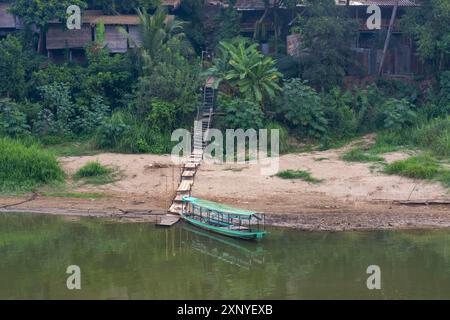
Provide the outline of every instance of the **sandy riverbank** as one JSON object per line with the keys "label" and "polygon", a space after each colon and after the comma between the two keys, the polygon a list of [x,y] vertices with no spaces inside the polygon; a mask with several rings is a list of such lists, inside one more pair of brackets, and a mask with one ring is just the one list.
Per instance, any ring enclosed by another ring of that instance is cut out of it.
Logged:
{"label": "sandy riverbank", "polygon": [[[193,190],[194,196],[253,210],[266,212],[268,222],[274,225],[295,227],[310,230],[386,229],[450,227],[450,206],[439,205],[419,206],[394,205],[393,200],[450,200],[449,190],[436,183],[420,181],[379,173],[370,163],[346,163],[338,158],[346,148],[328,151],[282,155],[280,159],[280,169],[309,170],[314,177],[323,180],[318,184],[312,184],[299,180],[286,180],[276,177],[261,175],[258,165],[203,164],[197,174]],[[65,190],[47,190],[46,197],[42,191],[30,201],[14,206],[0,209],[0,211],[16,211],[45,212],[59,214],[103,216],[116,216],[141,221],[153,221],[168,208],[179,180],[180,168],[171,164],[170,156],[106,154],[92,156],[60,158],[62,164],[67,173],[73,173],[88,161],[97,160],[104,164],[117,167],[121,173],[121,179],[113,184],[94,186],[72,184]],[[103,197],[86,198],[54,197],[57,192],[72,193],[100,193]],[[0,197],[0,207],[31,199],[31,195]],[[384,155],[388,162],[407,157],[406,153],[393,153]]]}

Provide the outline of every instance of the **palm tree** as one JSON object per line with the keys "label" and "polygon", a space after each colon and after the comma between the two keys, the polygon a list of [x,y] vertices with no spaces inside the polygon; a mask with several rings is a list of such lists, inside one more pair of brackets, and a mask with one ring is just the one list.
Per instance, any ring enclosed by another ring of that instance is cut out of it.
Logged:
{"label": "palm tree", "polygon": [[191,49],[183,31],[184,27],[184,23],[167,14],[167,10],[166,7],[159,7],[153,15],[149,15],[145,9],[136,9],[140,20],[140,41],[136,41],[125,29],[120,28],[120,31],[127,36],[129,40],[140,52],[146,66],[153,66],[160,57],[165,49],[179,49],[181,52],[188,53]]}
{"label": "palm tree", "polygon": [[275,62],[271,57],[265,56],[257,50],[257,44],[251,43],[239,37],[232,42],[220,42],[220,53],[219,58],[215,59],[213,67],[208,70],[209,74],[215,77],[215,89],[219,86],[221,82],[226,82],[229,86],[237,88],[241,94],[258,102],[263,108],[265,99],[271,99],[275,96],[277,92],[282,90],[278,83],[282,75],[275,67]]}

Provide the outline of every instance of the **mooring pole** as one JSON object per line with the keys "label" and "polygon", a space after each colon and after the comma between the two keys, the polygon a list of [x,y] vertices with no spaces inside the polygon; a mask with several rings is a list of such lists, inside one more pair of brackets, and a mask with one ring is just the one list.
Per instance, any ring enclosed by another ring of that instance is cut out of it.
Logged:
{"label": "mooring pole", "polygon": [[385,40],[384,47],[381,60],[380,62],[379,71],[378,75],[381,76],[382,75],[383,67],[387,50],[389,45],[391,35],[398,7],[399,1],[400,0],[396,0],[392,13],[388,29],[388,32]]}

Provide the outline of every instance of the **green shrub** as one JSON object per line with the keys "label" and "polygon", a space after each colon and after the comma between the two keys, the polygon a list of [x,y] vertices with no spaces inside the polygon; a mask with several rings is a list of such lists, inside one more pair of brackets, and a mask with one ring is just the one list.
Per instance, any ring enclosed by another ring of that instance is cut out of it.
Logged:
{"label": "green shrub", "polygon": [[441,171],[441,167],[437,161],[432,157],[428,155],[419,155],[403,160],[399,160],[387,165],[383,171],[389,174],[395,174],[412,178],[425,179],[432,179],[436,177]]}
{"label": "green shrub", "polygon": [[116,112],[109,118],[105,119],[94,137],[93,143],[97,148],[102,149],[113,149],[117,147],[125,135],[131,128],[126,124],[125,125],[124,116],[122,112]]}
{"label": "green shrub", "polygon": [[418,148],[432,152],[435,155],[441,157],[450,157],[450,116],[443,118],[437,118],[403,130],[389,131],[382,132],[377,135],[377,141],[375,146],[382,147],[386,149],[390,147],[394,148],[400,146]]}
{"label": "green shrub", "polygon": [[406,139],[410,138],[411,144],[431,151],[438,156],[446,157],[450,157],[450,116],[444,118],[438,118],[422,124],[405,132],[404,134]]}
{"label": "green shrub", "polygon": [[392,98],[387,100],[384,106],[385,111],[384,114],[385,118],[384,123],[384,127],[388,129],[399,130],[403,129],[410,126],[416,121],[417,115],[415,111],[413,111],[414,107],[412,104],[405,99],[399,100]]}
{"label": "green shrub", "polygon": [[371,132],[384,127],[384,117],[383,113],[384,111],[383,104],[385,97],[381,91],[374,85],[370,85],[364,88],[358,88],[353,97],[352,108],[356,114],[358,125],[358,132],[361,133]]}
{"label": "green shrub", "polygon": [[312,183],[318,183],[322,181],[322,180],[313,177],[310,173],[311,172],[300,170],[286,170],[277,173],[276,176],[281,178],[284,179],[299,179]]}
{"label": "green shrub", "polygon": [[199,92],[198,88],[201,86],[200,67],[198,63],[192,63],[180,54],[168,51],[166,56],[163,61],[155,66],[147,66],[145,75],[139,78],[135,94],[135,101],[133,102],[131,111],[138,117],[147,117],[150,111],[149,108],[155,99],[161,101],[170,102],[175,108],[174,113],[175,121],[175,125],[180,126],[188,119],[190,126],[192,118],[188,117],[196,110],[199,100]]}
{"label": "green shrub", "polygon": [[24,96],[26,83],[25,82],[26,70],[25,65],[26,61],[23,56],[24,48],[17,37],[10,35],[6,39],[0,40],[0,97],[3,96],[17,98],[21,98]]}
{"label": "green shrub", "polygon": [[339,88],[336,87],[331,90],[329,94],[324,97],[323,101],[326,109],[324,110],[328,125],[328,129],[332,132],[333,136],[340,138],[352,137],[357,133],[358,125],[358,120],[354,110],[352,108],[352,97],[350,92],[342,93]]}
{"label": "green shrub", "polygon": [[35,131],[41,135],[68,135],[72,130],[72,123],[71,121],[74,115],[75,106],[71,98],[68,85],[55,83],[53,84],[44,86],[40,88],[43,108],[39,114],[37,122],[35,124]]}
{"label": "green shrub", "polygon": [[0,190],[5,191],[23,191],[30,190],[46,184],[64,181],[64,174],[55,156],[35,145],[26,146],[16,140],[12,140],[8,138],[0,138]]}
{"label": "green shrub", "polygon": [[441,114],[444,115],[448,114],[450,111],[450,71],[443,71],[439,76],[439,93],[438,97],[439,99],[438,103]]}
{"label": "green shrub", "polygon": [[96,161],[90,161],[82,167],[77,171],[74,177],[77,178],[96,177],[109,174],[112,173],[113,170],[102,165],[101,164],[100,162]]}
{"label": "green shrub", "polygon": [[268,143],[270,143],[271,135],[271,130],[274,129],[278,129],[279,131],[279,152],[280,154],[289,152],[291,148],[289,142],[289,137],[288,130],[283,126],[276,122],[269,122],[268,124],[264,126],[268,131]]}
{"label": "green shrub", "polygon": [[96,185],[103,184],[111,183],[117,180],[117,175],[114,169],[107,167],[103,166],[100,162],[96,161],[91,161],[87,163],[76,172],[73,177],[76,181],[82,179],[87,183]]}
{"label": "green shrub", "polygon": [[263,113],[260,108],[259,104],[252,100],[248,99],[234,98],[228,99],[222,98],[220,101],[220,107],[225,113],[224,121],[224,125],[226,129],[238,129],[238,128],[246,130],[249,129],[253,129],[257,130],[262,127],[263,121]]}
{"label": "green shrub", "polygon": [[289,125],[292,129],[298,132],[300,136],[311,138],[321,138],[327,133],[327,121],[325,117],[320,98],[315,90],[307,85],[299,79],[292,79],[285,82],[282,95],[278,101],[278,111],[279,113]]}
{"label": "green shrub", "polygon": [[419,86],[415,83],[407,82],[399,80],[391,79],[386,79],[380,78],[376,84],[378,89],[379,89],[383,96],[387,96],[392,97],[399,100],[404,99],[413,104],[417,103],[417,100],[419,96]]}
{"label": "green shrub", "polygon": [[175,129],[176,115],[176,110],[177,106],[173,103],[157,99],[153,99],[151,103],[151,110],[146,119],[151,127],[156,131],[163,132],[171,132]]}
{"label": "green shrub", "polygon": [[6,99],[0,99],[0,134],[9,136],[14,138],[23,136],[29,134],[30,127],[28,126],[27,121],[25,114],[20,111],[18,104],[10,100]]}

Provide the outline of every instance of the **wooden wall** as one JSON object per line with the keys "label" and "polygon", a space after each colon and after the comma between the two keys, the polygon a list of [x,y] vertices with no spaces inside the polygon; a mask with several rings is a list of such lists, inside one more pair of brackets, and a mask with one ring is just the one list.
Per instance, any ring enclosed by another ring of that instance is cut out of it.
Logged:
{"label": "wooden wall", "polygon": [[15,29],[16,27],[16,21],[15,16],[7,12],[10,6],[11,5],[7,4],[0,3],[0,29]]}
{"label": "wooden wall", "polygon": [[83,25],[81,30],[67,30],[63,25],[59,24],[50,25],[46,35],[46,46],[48,50],[58,49],[75,48],[83,48],[92,40],[92,30],[90,25]]}
{"label": "wooden wall", "polygon": [[118,29],[119,27],[115,25],[108,25],[106,26],[105,27],[105,46],[106,46],[110,49],[112,53],[123,53],[127,51],[127,37],[121,33]]}
{"label": "wooden wall", "polygon": [[[141,36],[139,32],[139,26],[135,25],[137,26],[129,26],[128,28],[130,36],[138,45],[138,46],[142,44],[142,41]],[[133,41],[130,41],[129,45],[131,49],[135,47]]]}

